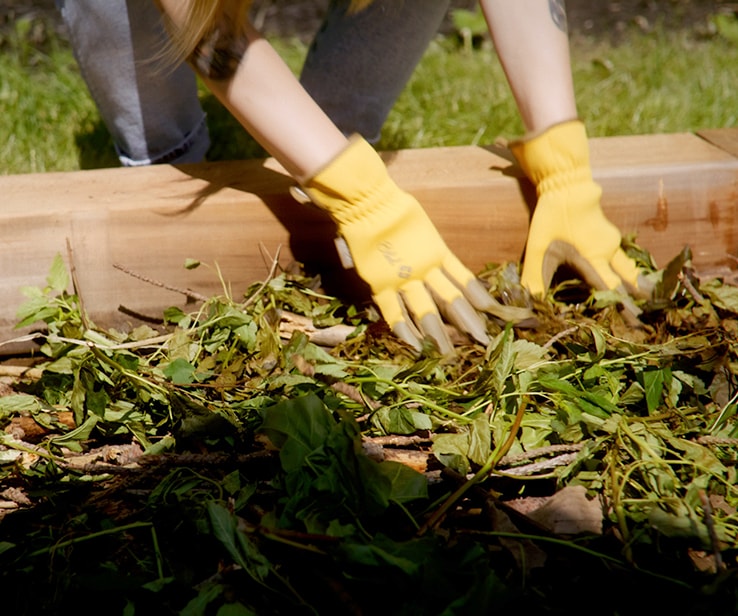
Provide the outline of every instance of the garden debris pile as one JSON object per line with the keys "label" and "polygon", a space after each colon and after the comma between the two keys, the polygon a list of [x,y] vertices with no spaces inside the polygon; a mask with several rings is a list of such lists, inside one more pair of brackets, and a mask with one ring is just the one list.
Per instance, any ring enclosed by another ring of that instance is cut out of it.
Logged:
{"label": "garden debris pile", "polygon": [[577,281],[560,281],[543,301],[532,302],[520,286],[515,264],[491,265],[480,275],[500,303],[533,308],[538,323],[525,329],[490,319],[487,349],[456,334],[457,356],[444,359],[429,342],[419,356],[392,336],[370,308],[346,305],[321,293],[320,281],[297,270],[278,271],[239,299],[225,295],[206,299],[195,313],[166,310],[160,327],[142,326],[127,332],[99,329],[89,319],[61,258],[52,265],[45,288],[29,288],[18,316],[20,326],[38,325],[39,361],[4,379],[0,410],[0,583],[9,613],[104,613],[259,614],[460,614],[513,608],[558,613],[624,613],[676,609],[681,614],[732,613],[738,600],[738,491],[736,487],[738,370],[738,291],[732,271],[702,274],[693,269],[687,248],[662,270],[656,270],[648,254],[631,244],[628,251],[647,269],[656,289],[651,300],[640,302],[640,327],[623,317],[615,292],[590,292]]}

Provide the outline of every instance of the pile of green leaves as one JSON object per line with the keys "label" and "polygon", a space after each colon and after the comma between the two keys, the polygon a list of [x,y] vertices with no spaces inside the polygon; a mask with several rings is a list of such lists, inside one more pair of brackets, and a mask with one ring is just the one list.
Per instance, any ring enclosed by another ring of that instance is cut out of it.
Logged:
{"label": "pile of green leaves", "polygon": [[[734,581],[738,554],[737,423],[738,289],[720,276],[698,276],[687,250],[661,271],[653,271],[654,299],[641,303],[640,327],[624,317],[614,294],[586,291],[575,282],[563,282],[534,307],[538,326],[525,329],[490,321],[488,348],[463,340],[450,362],[428,344],[419,357],[391,336],[370,314],[321,294],[318,280],[285,272],[251,288],[245,299],[211,297],[192,315],[170,308],[159,330],[146,326],[127,332],[102,330],[89,322],[60,258],[53,265],[46,288],[27,289],[19,325],[42,324],[40,378],[20,380],[13,393],[0,399],[0,494],[20,493],[25,504],[0,520],[0,577],[4,602],[18,613],[81,611],[114,613],[251,614],[459,614],[505,608],[567,613],[596,609],[601,614],[676,608],[681,614],[732,613],[738,599]],[[559,535],[511,505],[544,499],[568,487],[581,487],[602,505],[602,530]],[[279,326],[283,311],[305,315],[318,326],[350,325],[354,332],[334,348],[320,348],[299,331],[283,339]],[[513,266],[490,266],[482,275],[497,299],[530,306]],[[428,464],[421,470],[371,454],[371,444],[382,443],[388,453],[394,440],[412,445]],[[10,430],[21,417],[30,417],[46,431],[42,439],[31,444]],[[134,445],[143,451],[128,463],[105,463],[105,452]],[[71,462],[99,450],[101,459],[80,467]],[[647,255],[633,246],[630,252],[653,270]],[[64,413],[74,418],[71,429],[58,419]],[[551,452],[570,451],[565,461]]]}

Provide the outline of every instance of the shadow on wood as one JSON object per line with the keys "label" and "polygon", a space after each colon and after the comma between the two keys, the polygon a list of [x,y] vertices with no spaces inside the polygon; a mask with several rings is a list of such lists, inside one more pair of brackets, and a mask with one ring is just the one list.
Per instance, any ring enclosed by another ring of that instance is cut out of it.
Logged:
{"label": "shadow on wood", "polygon": [[[44,286],[46,275],[56,253],[66,256],[66,242],[70,242],[84,304],[92,319],[101,326],[128,328],[138,323],[118,308],[157,319],[164,308],[175,305],[189,310],[184,294],[141,281],[115,267],[119,266],[167,286],[208,296],[227,292],[239,299],[252,283],[264,280],[278,251],[282,266],[296,258],[309,273],[320,273],[328,292],[355,303],[369,299],[365,284],[339,264],[333,242],[335,227],[325,214],[312,206],[297,204],[288,193],[293,181],[273,159],[135,168],[123,168],[0,177],[0,246],[0,342],[23,333],[14,329],[23,286]],[[689,243],[698,266],[733,264],[737,248],[736,221],[738,158],[724,145],[735,142],[735,131],[730,129],[693,134],[653,135],[591,139],[593,174],[603,188],[602,209],[624,234],[634,234],[661,267]],[[505,148],[463,146],[400,151],[383,155],[396,182],[418,198],[452,250],[474,272],[490,262],[519,261],[524,249],[530,212],[536,194]],[[188,257],[206,265],[191,271],[183,266]],[[5,345],[4,350],[15,352],[18,346]]]}

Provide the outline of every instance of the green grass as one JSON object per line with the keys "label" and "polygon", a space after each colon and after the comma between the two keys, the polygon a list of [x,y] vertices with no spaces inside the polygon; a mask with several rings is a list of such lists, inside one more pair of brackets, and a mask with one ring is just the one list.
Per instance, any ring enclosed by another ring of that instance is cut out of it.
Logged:
{"label": "green grass", "polygon": [[[16,24],[16,32],[6,38],[0,50],[0,113],[0,135],[8,136],[0,142],[0,173],[38,172],[77,169],[82,167],[114,165],[118,162],[112,151],[112,143],[100,121],[97,111],[84,86],[71,53],[62,41],[52,37],[46,39],[40,49],[34,48],[27,22],[21,21]],[[90,148],[90,136],[94,136],[95,145]]]}
{"label": "green grass", "polygon": [[[689,131],[738,125],[738,106],[733,95],[738,63],[738,43],[728,27],[709,37],[658,28],[650,35],[632,30],[619,45],[578,35],[572,39],[572,61],[580,115],[586,122],[591,136],[600,136]],[[14,31],[0,38],[0,135],[7,136],[0,143],[0,174],[73,170],[117,165],[112,143],[81,78],[68,44],[48,31],[39,46],[38,24],[19,20]],[[489,44],[471,50],[450,37],[434,40],[386,122],[379,149],[492,143],[499,137],[512,138],[520,135],[522,126],[498,60]],[[264,152],[206,91],[202,89],[202,101],[208,114],[214,143],[208,158],[216,160],[265,156]],[[298,72],[307,47],[296,41],[273,41],[294,72]]]}
{"label": "green grass", "polygon": [[685,33],[657,31],[654,35],[637,37],[637,45],[623,45],[615,48],[588,40],[577,43],[573,64],[575,83],[581,115],[586,121],[592,135],[602,136],[683,131],[733,126],[738,125],[738,108],[735,97],[738,54],[738,44],[720,37],[697,41]]}

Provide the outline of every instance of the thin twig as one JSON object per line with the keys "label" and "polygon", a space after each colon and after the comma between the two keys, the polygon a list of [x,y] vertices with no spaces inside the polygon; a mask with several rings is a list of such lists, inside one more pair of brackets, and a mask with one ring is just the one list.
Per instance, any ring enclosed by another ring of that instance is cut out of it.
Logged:
{"label": "thin twig", "polygon": [[554,445],[549,445],[546,447],[541,447],[510,456],[502,456],[499,463],[508,466],[536,458],[541,458],[553,454],[568,453],[574,451],[579,451],[584,448],[585,443],[570,443],[572,444]]}
{"label": "thin twig", "polygon": [[159,336],[142,340],[125,342],[126,343],[115,343],[111,340],[109,344],[103,344],[91,340],[71,338],[54,335],[45,336],[51,342],[63,342],[69,344],[85,347],[90,349],[113,350],[127,350],[153,347],[157,348],[172,338],[172,334],[163,334]]}
{"label": "thin twig", "polygon": [[576,460],[578,453],[564,453],[556,457],[538,462],[510,468],[504,471],[496,470],[492,470],[496,475],[513,478],[518,477],[535,475],[541,472],[551,470],[557,467],[567,465]]}
{"label": "thin twig", "polygon": [[367,440],[379,446],[400,447],[406,447],[414,445],[429,444],[432,442],[430,438],[426,438],[415,435],[408,436],[400,435],[388,435],[384,436],[368,437]]}
{"label": "thin twig", "polygon": [[738,438],[720,437],[705,435],[697,438],[696,441],[698,444],[707,445],[730,446],[733,447],[738,446]]}
{"label": "thin twig", "polygon": [[37,550],[29,554],[30,557],[35,557],[40,555],[52,553],[63,548],[76,544],[114,534],[121,534],[137,528],[153,528],[152,522],[135,522],[126,525],[103,530],[86,535],[58,542],[50,547]]}
{"label": "thin twig", "polygon": [[514,420],[506,439],[501,446],[492,452],[485,463],[472,478],[463,484],[448,497],[443,503],[426,521],[419,529],[417,534],[421,536],[439,524],[451,507],[456,503],[475,485],[489,476],[499,462],[512,446],[519,431],[527,405],[527,396],[522,396],[520,404]]}
{"label": "thin twig", "polygon": [[685,275],[683,271],[679,273],[678,277],[681,283],[684,287],[689,293],[695,301],[701,304],[705,302],[704,296],[697,290],[689,279],[689,276]]}
{"label": "thin twig", "polygon": [[543,344],[543,348],[547,349],[553,346],[557,342],[561,339],[572,333],[576,332],[579,327],[578,326],[574,326],[559,332]]}
{"label": "thin twig", "polygon": [[113,267],[126,274],[143,282],[163,289],[178,293],[192,300],[205,302],[208,298],[198,292],[169,285],[139,273],[133,271],[129,268],[119,263],[114,263]]}
{"label": "thin twig", "polygon": [[350,399],[371,409],[375,410],[381,406],[379,402],[366,398],[359,389],[347,383],[325,377],[327,376],[317,374],[313,365],[308,362],[305,358],[295,353],[291,359],[297,370],[303,375],[312,378],[318,378],[329,385],[333,389],[338,392],[343,394]]}
{"label": "thin twig", "polygon": [[90,330],[91,328],[85,309],[83,297],[77,276],[77,272],[75,262],[73,250],[69,238],[66,238],[66,245],[69,265],[69,269],[72,281],[73,289],[78,301],[80,316],[84,330]]}
{"label": "thin twig", "polygon": [[525,461],[553,454],[559,454],[579,451],[584,447],[585,443],[577,443],[573,444],[557,444],[539,448],[529,451],[503,457],[499,460],[499,464],[509,466]]}
{"label": "thin twig", "polygon": [[711,504],[705,490],[700,489],[698,492],[703,509],[705,526],[707,527],[713,554],[715,565],[717,571],[723,571],[725,567],[719,547],[719,542],[712,513],[713,512]]}
{"label": "thin twig", "polygon": [[[279,266],[279,258],[281,250],[281,246],[278,246],[275,256],[271,260],[271,266],[265,279],[249,298],[248,297],[243,304],[245,308],[255,301],[261,294],[264,289],[274,277]],[[263,254],[269,256],[265,247],[260,242],[260,248]]]}
{"label": "thin twig", "polygon": [[347,338],[356,331],[355,327],[343,324],[338,324],[322,328],[316,327],[312,319],[284,310],[280,311],[279,333],[282,338],[289,339],[295,331],[299,331],[305,334],[311,342],[319,346],[335,347],[342,343],[346,342]]}
{"label": "thin twig", "polygon": [[28,378],[33,380],[37,380],[41,378],[43,374],[43,369],[26,366],[10,365],[0,365],[0,376],[19,378]]}
{"label": "thin twig", "polygon": [[20,336],[0,342],[0,347],[7,345],[28,342],[41,338],[45,338],[46,334],[42,332],[36,332]]}

